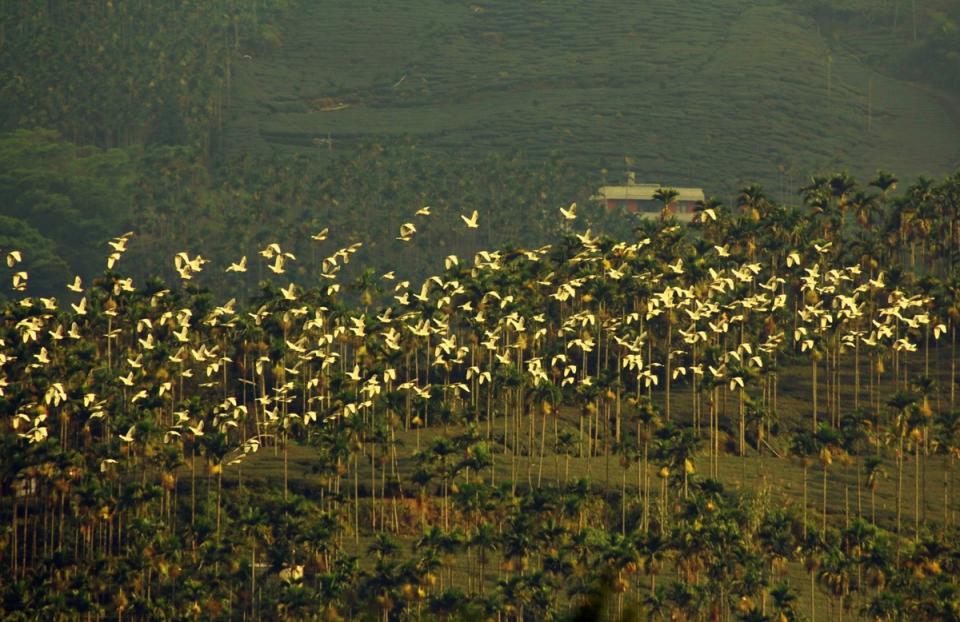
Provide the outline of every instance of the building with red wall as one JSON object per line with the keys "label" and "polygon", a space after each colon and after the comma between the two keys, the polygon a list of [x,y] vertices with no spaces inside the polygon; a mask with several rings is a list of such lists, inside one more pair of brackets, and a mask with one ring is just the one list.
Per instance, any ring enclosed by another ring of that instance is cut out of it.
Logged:
{"label": "building with red wall", "polygon": [[679,220],[688,221],[693,218],[695,206],[705,198],[703,190],[699,188],[686,188],[666,186],[654,183],[636,183],[634,175],[629,172],[626,186],[603,186],[598,191],[596,199],[603,202],[608,210],[621,209],[631,213],[636,213],[644,217],[659,218],[664,207],[663,203],[654,197],[660,188],[677,190],[678,195],[667,207],[671,215]]}

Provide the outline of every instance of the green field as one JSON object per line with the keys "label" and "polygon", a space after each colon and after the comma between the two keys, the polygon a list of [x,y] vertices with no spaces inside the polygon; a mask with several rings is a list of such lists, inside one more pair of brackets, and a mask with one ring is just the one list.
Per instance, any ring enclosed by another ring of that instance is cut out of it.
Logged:
{"label": "green field", "polygon": [[628,155],[639,177],[668,184],[704,186],[709,194],[725,194],[747,181],[759,181],[777,195],[815,171],[842,168],[867,176],[879,168],[898,171],[902,178],[947,173],[960,161],[957,120],[943,95],[880,73],[868,60],[898,42],[882,33],[854,37],[822,36],[816,23],[784,3],[704,0],[677,3],[660,0],[639,5],[618,0],[569,3],[447,2],[436,0],[412,4],[393,0],[377,3],[312,2],[291,10],[281,25],[282,41],[276,48],[257,50],[238,63],[224,145],[228,154],[255,151],[344,153],[359,142],[406,138],[435,150],[464,155],[520,150],[536,158],[555,152],[595,174],[605,168],[618,180]]}

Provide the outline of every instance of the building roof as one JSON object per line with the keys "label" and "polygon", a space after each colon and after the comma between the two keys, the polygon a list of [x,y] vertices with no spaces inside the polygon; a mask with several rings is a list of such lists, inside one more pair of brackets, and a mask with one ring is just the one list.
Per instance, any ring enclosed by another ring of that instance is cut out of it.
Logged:
{"label": "building roof", "polygon": [[639,184],[628,183],[624,186],[604,186],[599,189],[598,196],[604,200],[655,200],[654,195],[659,188],[672,188],[679,193],[675,200],[683,202],[693,202],[706,200],[702,188],[686,188],[663,186],[656,184],[639,183]]}

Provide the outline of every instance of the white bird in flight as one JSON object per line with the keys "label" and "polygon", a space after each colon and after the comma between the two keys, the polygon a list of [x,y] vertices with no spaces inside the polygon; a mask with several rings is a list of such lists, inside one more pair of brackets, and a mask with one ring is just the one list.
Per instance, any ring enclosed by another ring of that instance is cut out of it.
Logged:
{"label": "white bird in flight", "polygon": [[229,272],[246,272],[247,257],[243,256],[238,263],[231,263],[229,267],[224,271]]}
{"label": "white bird in flight", "polygon": [[283,296],[285,300],[296,300],[295,284],[291,283],[287,288],[280,287],[280,291]]}
{"label": "white bird in flight", "polygon": [[474,210],[469,218],[467,216],[461,215],[461,218],[464,222],[468,228],[478,228],[478,211]]}
{"label": "white bird in flight", "polygon": [[568,209],[559,208],[562,215],[566,220],[573,220],[577,218],[576,211],[577,206],[576,202],[572,202]]}
{"label": "white bird in flight", "polygon": [[410,240],[416,231],[416,227],[411,223],[405,223],[400,226],[399,236],[395,239],[406,242]]}
{"label": "white bird in flight", "polygon": [[118,435],[121,440],[127,443],[131,443],[134,439],[133,435],[135,430],[135,425],[131,425],[128,430],[126,434]]}
{"label": "white bird in flight", "polygon": [[113,250],[113,251],[118,253],[122,253],[126,251],[126,246],[128,239],[127,237],[119,237],[115,238],[107,243]]}
{"label": "white bird in flight", "polygon": [[269,269],[276,274],[282,274],[285,272],[284,267],[285,260],[284,255],[278,254],[274,257],[274,264],[268,264]]}
{"label": "white bird in flight", "polygon": [[19,291],[25,291],[28,277],[28,273],[24,271],[21,271],[14,274],[12,278],[12,286],[14,290]]}
{"label": "white bird in flight", "polygon": [[268,260],[273,258],[276,254],[277,255],[281,254],[281,250],[279,244],[274,242],[274,243],[269,244],[260,251],[259,250],[259,254]]}
{"label": "white bird in flight", "polygon": [[708,219],[715,221],[717,221],[717,216],[715,210],[711,208],[706,208],[701,211],[700,221],[704,221]]}

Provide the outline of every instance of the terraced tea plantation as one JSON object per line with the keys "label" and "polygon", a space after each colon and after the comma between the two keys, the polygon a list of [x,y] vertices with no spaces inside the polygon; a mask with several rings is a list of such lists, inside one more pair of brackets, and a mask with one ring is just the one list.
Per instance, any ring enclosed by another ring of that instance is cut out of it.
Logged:
{"label": "terraced tea plantation", "polygon": [[345,153],[360,142],[407,138],[429,149],[465,155],[520,150],[533,157],[558,154],[594,173],[606,167],[612,180],[620,180],[627,155],[639,177],[671,184],[703,185],[711,195],[730,192],[746,181],[759,181],[775,193],[795,187],[811,172],[844,168],[865,176],[880,168],[896,170],[904,177],[945,174],[958,162],[957,127],[940,98],[914,85],[880,74],[862,61],[871,49],[897,43],[880,34],[847,41],[835,36],[824,38],[813,21],[780,2],[697,0],[681,3],[658,0],[638,5],[620,0],[575,3],[451,2],[437,0],[415,3],[388,0],[376,3],[311,2],[290,11],[276,49],[255,51],[236,68],[232,106],[224,140],[228,154],[250,151]]}

